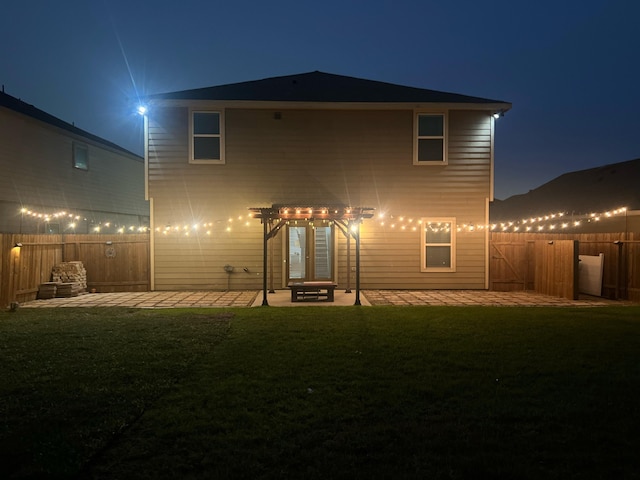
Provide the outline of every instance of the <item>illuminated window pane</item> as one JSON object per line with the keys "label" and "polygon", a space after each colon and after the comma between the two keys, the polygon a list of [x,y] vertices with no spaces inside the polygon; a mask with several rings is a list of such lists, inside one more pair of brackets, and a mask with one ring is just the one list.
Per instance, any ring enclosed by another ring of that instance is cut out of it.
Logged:
{"label": "illuminated window pane", "polygon": [[442,223],[442,224],[431,226],[430,225],[425,228],[426,238],[426,243],[451,243],[451,223]]}
{"label": "illuminated window pane", "polygon": [[331,279],[331,270],[332,255],[331,244],[332,246],[331,235],[332,230],[331,227],[316,227],[314,231],[315,235],[314,244],[315,242],[315,253],[314,257],[315,269],[315,279]]}
{"label": "illuminated window pane", "polygon": [[289,279],[304,279],[306,275],[306,227],[289,227]]}
{"label": "illuminated window pane", "polygon": [[456,231],[455,220],[442,218],[423,218],[422,243],[422,250],[421,267],[422,271],[446,272],[455,271],[455,233]]}

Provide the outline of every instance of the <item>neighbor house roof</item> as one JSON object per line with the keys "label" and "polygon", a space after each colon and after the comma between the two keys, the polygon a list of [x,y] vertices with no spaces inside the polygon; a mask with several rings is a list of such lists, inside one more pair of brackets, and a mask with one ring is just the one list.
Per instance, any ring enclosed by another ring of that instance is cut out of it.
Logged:
{"label": "neighbor house roof", "polygon": [[149,100],[206,100],[251,101],[302,102],[314,102],[397,103],[448,103],[471,104],[501,104],[506,111],[512,105],[502,101],[412,87],[315,71],[307,73],[269,78],[259,80],[166,93],[148,96]]}
{"label": "neighbor house roof", "polygon": [[84,138],[101,144],[108,147],[128,154],[141,159],[140,156],[116,144],[79,128],[39,109],[32,105],[27,103],[0,90],[0,107],[4,107],[8,109],[61,129]]}

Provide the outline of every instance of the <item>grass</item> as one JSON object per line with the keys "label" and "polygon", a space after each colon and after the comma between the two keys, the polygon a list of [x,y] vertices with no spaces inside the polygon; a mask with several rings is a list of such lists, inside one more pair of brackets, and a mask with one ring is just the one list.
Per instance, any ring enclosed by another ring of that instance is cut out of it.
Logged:
{"label": "grass", "polygon": [[640,438],[640,307],[558,308],[422,307],[312,307],[302,308],[147,310],[109,309],[25,309],[0,315],[0,475],[4,478],[460,478],[640,478],[640,460],[636,459]]}

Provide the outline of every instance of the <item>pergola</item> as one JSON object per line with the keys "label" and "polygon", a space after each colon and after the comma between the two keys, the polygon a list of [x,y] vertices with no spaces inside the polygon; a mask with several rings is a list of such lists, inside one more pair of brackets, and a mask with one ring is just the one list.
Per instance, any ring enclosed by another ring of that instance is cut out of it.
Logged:
{"label": "pergola", "polygon": [[[291,221],[322,221],[331,222],[337,226],[347,239],[347,269],[350,274],[350,239],[353,235],[355,242],[355,251],[356,292],[354,305],[361,305],[360,300],[360,225],[363,219],[373,217],[373,208],[365,207],[354,207],[341,205],[335,206],[324,206],[289,204],[287,205],[274,205],[267,207],[250,208],[254,218],[260,218],[263,225],[264,236],[263,241],[263,306],[268,306],[267,293],[268,247],[268,241],[276,236],[282,227],[286,225]],[[351,292],[348,283],[347,292]]]}

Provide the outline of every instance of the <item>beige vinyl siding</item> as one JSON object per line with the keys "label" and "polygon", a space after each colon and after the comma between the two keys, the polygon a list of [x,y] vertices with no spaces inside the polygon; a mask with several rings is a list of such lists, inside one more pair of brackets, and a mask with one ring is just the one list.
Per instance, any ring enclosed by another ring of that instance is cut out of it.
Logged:
{"label": "beige vinyl siding", "polygon": [[[111,221],[116,221],[116,217],[136,219],[149,216],[148,204],[144,199],[144,164],[140,157],[110,148],[97,142],[52,126],[41,121],[0,107],[0,167],[3,173],[0,177],[0,201],[14,209],[19,206],[50,213],[63,209],[82,213],[87,217],[92,212],[103,221],[111,217]],[[88,151],[88,171],[73,168],[73,143],[85,145]]]}
{"label": "beige vinyl siding", "polygon": [[[270,206],[274,204],[346,204],[369,207],[400,217],[455,217],[458,223],[483,224],[485,217],[485,200],[490,194],[491,156],[491,120],[488,112],[468,111],[448,111],[448,165],[413,166],[413,110],[379,110],[379,111],[281,110],[281,120],[274,118],[275,110],[226,109],[226,165],[194,165],[188,163],[188,108],[161,108],[161,116],[149,117],[149,195],[154,198],[154,219],[156,229],[170,225],[212,222],[218,230],[211,236],[177,240],[179,235],[156,233],[155,284],[157,289],[194,288],[227,289],[227,277],[222,267],[228,263],[241,270],[232,275],[232,289],[262,287],[262,227],[259,220],[250,220],[252,227],[234,228],[227,237],[220,235],[229,219],[247,215],[249,207]],[[420,271],[420,231],[393,231],[388,225],[380,226],[376,218],[365,221],[362,228],[361,287],[366,288],[484,288],[485,235],[481,232],[459,233],[457,239],[457,271],[452,273],[426,273]],[[341,289],[346,283],[346,239],[337,229],[338,247],[338,281]],[[276,261],[276,288],[282,287],[282,257]],[[242,273],[245,262],[254,275]],[[281,256],[281,248],[275,248],[276,255]],[[284,228],[276,240],[281,241]],[[353,253],[351,265],[356,266]]]}

